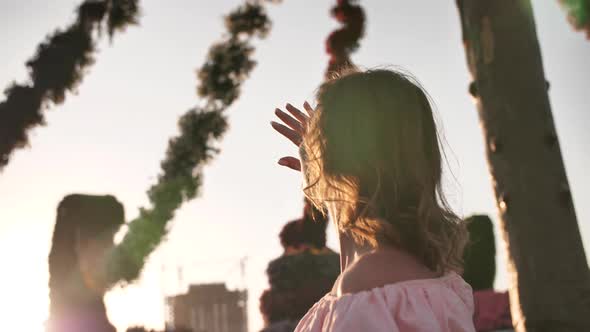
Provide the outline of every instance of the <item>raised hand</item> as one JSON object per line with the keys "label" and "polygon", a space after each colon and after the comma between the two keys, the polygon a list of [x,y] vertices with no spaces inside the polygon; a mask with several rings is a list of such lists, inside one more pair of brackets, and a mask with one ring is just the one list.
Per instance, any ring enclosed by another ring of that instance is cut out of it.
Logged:
{"label": "raised hand", "polygon": [[[306,101],[303,105],[307,113],[307,114],[288,103],[285,108],[289,112],[287,113],[279,109],[275,109],[275,115],[280,119],[282,123],[271,121],[271,125],[275,130],[295,144],[296,146],[300,147],[307,125],[309,118],[313,115],[314,111],[312,107]],[[301,171],[301,162],[298,158],[291,156],[287,156],[279,159],[278,164],[292,169],[297,171]]]}

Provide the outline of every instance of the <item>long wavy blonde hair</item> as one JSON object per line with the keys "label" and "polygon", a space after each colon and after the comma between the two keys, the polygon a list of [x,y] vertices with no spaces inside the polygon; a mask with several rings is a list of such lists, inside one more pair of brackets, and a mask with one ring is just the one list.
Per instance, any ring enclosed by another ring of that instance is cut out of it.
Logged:
{"label": "long wavy blonde hair", "polygon": [[340,232],[349,233],[358,243],[368,243],[374,247],[393,246],[410,253],[434,271],[442,273],[449,271],[461,271],[463,249],[467,236],[463,223],[451,210],[446,202],[441,189],[442,159],[439,137],[428,96],[415,79],[404,73],[388,70],[373,70],[367,71],[349,70],[320,86],[317,96],[318,108],[310,120],[301,147],[304,171],[307,183],[304,193],[317,207],[328,207]]}

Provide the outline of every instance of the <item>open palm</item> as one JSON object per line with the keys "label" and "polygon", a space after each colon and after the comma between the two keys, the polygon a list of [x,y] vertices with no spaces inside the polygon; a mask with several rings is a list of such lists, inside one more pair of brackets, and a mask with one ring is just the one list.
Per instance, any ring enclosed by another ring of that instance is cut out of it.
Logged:
{"label": "open palm", "polygon": [[[306,101],[303,105],[307,113],[306,114],[297,108],[288,103],[285,107],[288,113],[284,112],[280,108],[275,109],[275,115],[279,118],[282,123],[271,121],[271,125],[275,130],[295,144],[299,148],[302,142],[304,133],[306,129],[309,118],[313,115],[314,111],[312,107]],[[283,166],[290,168],[294,170],[301,171],[301,162],[298,158],[291,156],[287,156],[279,159],[278,163]]]}

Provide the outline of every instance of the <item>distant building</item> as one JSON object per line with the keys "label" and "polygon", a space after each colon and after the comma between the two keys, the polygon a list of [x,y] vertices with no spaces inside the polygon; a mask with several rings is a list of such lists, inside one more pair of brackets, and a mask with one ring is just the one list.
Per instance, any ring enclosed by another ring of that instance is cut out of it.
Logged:
{"label": "distant building", "polygon": [[195,332],[247,332],[247,291],[231,291],[227,289],[225,284],[219,283],[191,285],[187,293],[166,298],[167,308],[167,320],[166,325],[170,328],[188,328]]}

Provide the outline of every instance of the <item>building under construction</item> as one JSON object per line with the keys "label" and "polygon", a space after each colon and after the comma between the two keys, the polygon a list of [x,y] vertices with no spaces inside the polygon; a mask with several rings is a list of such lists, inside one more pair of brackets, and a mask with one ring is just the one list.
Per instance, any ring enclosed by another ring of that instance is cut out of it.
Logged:
{"label": "building under construction", "polygon": [[167,316],[166,321],[167,329],[189,329],[195,332],[247,332],[247,290],[228,290],[224,283],[212,283],[206,284],[190,285],[187,293],[166,298],[167,310]]}

